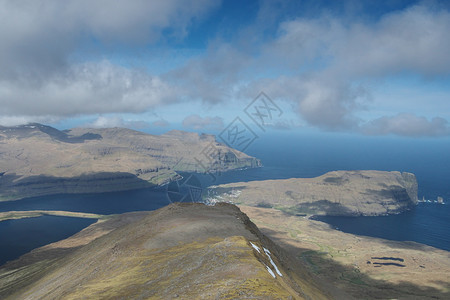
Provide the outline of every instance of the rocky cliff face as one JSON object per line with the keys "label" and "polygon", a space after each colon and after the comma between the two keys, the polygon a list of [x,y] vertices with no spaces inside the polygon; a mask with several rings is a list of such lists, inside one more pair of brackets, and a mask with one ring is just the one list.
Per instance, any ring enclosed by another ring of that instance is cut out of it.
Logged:
{"label": "rocky cliff face", "polygon": [[417,181],[414,174],[409,173],[374,171],[334,171],[315,178],[295,178],[283,180],[273,180],[226,184],[210,188],[209,195],[214,195],[206,201],[227,201],[238,204],[263,207],[273,207],[294,214],[337,215],[346,216],[395,214],[406,210],[417,204]]}
{"label": "rocky cliff face", "polygon": [[258,228],[235,206],[224,204],[211,207],[200,204],[174,204],[153,212],[144,212],[123,214],[92,225],[71,238],[35,250],[16,261],[10,262],[0,268],[0,299],[77,299],[94,298],[117,299],[244,299],[326,299],[330,297],[308,273],[292,264],[289,255],[260,233]]}
{"label": "rocky cliff face", "polygon": [[401,174],[404,182],[403,181],[403,186],[404,186],[409,196],[409,197],[414,204],[418,204],[418,185],[417,180],[414,174],[406,172],[402,172]]}
{"label": "rocky cliff face", "polygon": [[62,131],[39,124],[31,124],[17,127],[0,127],[0,200],[11,200],[34,196],[59,193],[80,193],[103,192],[141,188],[165,183],[177,177],[177,171],[200,172],[213,172],[255,167],[260,166],[260,161],[243,153],[216,142],[214,136],[179,131],[157,136],[122,128],[96,129],[77,129]]}

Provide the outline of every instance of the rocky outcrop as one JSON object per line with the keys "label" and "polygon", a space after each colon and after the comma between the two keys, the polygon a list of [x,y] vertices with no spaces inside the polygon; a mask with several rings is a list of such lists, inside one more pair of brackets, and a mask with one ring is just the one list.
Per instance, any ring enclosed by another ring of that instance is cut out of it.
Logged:
{"label": "rocky outcrop", "polygon": [[15,127],[0,127],[0,200],[13,200],[33,196],[62,193],[79,193],[106,192],[139,188],[163,184],[177,177],[177,171],[198,172],[219,172],[261,166],[260,161],[243,153],[216,142],[214,136],[179,131],[157,136],[122,128],[92,129],[81,128],[63,131],[39,124],[31,124]]}
{"label": "rocky outcrop", "polygon": [[417,202],[417,181],[414,174],[410,173],[375,171],[334,171],[315,178],[295,178],[283,180],[270,180],[228,184],[212,187],[208,192],[209,196],[206,201],[214,202],[221,201],[227,201],[238,204],[262,207],[273,207],[292,214],[303,214],[352,216],[365,215],[370,216],[400,213],[414,206]]}
{"label": "rocky outcrop", "polygon": [[310,274],[290,263],[293,258],[260,233],[259,229],[235,206],[224,204],[213,207],[200,204],[179,204],[173,204],[153,212],[141,212],[119,215],[92,225],[71,238],[37,249],[15,261],[8,263],[0,268],[0,299],[73,299],[96,298],[119,299],[244,299],[328,299],[330,295],[322,291],[320,284],[313,279]]}
{"label": "rocky outcrop", "polygon": [[414,204],[418,204],[418,185],[417,180],[414,174],[406,172],[402,172],[401,174],[403,179],[403,185],[408,193],[409,197]]}

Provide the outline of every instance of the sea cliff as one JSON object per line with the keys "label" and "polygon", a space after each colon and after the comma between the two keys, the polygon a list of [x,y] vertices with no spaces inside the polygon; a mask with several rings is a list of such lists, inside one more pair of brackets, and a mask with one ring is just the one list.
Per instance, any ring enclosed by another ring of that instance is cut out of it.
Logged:
{"label": "sea cliff", "polygon": [[205,201],[210,202],[216,202],[225,201],[237,204],[278,209],[291,214],[312,215],[357,216],[361,215],[374,216],[400,213],[416,205],[418,201],[417,196],[418,186],[415,174],[404,172],[393,172],[365,170],[361,171],[334,171],[315,178],[294,178],[282,180],[273,180],[257,181],[227,184],[211,187]]}

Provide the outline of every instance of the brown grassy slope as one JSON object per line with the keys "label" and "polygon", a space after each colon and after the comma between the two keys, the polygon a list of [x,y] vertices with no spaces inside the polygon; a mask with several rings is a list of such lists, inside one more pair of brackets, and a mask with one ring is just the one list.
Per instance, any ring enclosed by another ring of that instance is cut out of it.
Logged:
{"label": "brown grassy slope", "polygon": [[[301,217],[291,216],[274,209],[240,206],[241,210],[246,213],[262,232],[284,249],[296,257],[298,262],[321,279],[325,280],[358,299],[450,299],[450,252],[412,242],[399,242],[348,234],[333,229],[324,223]],[[379,259],[384,257],[392,259]],[[378,263],[389,263],[384,265]]]}
{"label": "brown grassy slope", "polygon": [[381,215],[402,212],[417,203],[417,182],[415,176],[410,173],[375,171],[334,171],[315,178],[294,178],[282,180],[271,180],[224,184],[211,188],[209,192],[217,194],[209,200],[216,201],[228,201],[238,204],[261,207],[272,207],[292,214],[341,215]]}
{"label": "brown grassy slope", "polygon": [[[203,171],[207,169],[223,171],[248,167],[256,167],[261,164],[258,160],[216,142],[214,136],[177,131],[157,136],[122,128],[98,129],[75,129],[63,132],[40,124],[10,127],[0,127],[0,200],[13,200],[25,197],[62,193],[87,193],[116,191],[143,188],[166,182],[176,176],[176,171]],[[210,145],[214,145],[218,155],[214,157],[207,157],[201,152]]]}
{"label": "brown grassy slope", "polygon": [[[296,269],[289,256],[261,234],[255,225],[235,206],[224,204],[211,207],[200,204],[174,204],[153,212],[123,214],[93,225],[71,238],[36,250],[0,268],[0,298],[21,299],[143,298],[168,299],[174,298],[187,299],[233,299],[240,298],[263,299],[324,299],[328,298],[308,272]],[[283,275],[273,278],[266,268],[277,274],[262,246],[271,252],[270,256]],[[260,248],[261,254],[251,246],[250,241]]]}
{"label": "brown grassy slope", "polygon": [[[70,134],[79,136],[88,132],[101,135],[104,141],[120,144],[133,152],[151,156],[160,162],[178,171],[192,171],[204,172],[210,169],[214,171],[224,171],[241,168],[252,167],[256,167],[260,165],[260,161],[237,150],[232,149],[221,143],[216,142],[214,135],[200,134],[174,130],[165,134],[158,136],[121,128],[91,129],[76,128],[71,130]],[[214,156],[208,156],[208,150],[213,149]]]}

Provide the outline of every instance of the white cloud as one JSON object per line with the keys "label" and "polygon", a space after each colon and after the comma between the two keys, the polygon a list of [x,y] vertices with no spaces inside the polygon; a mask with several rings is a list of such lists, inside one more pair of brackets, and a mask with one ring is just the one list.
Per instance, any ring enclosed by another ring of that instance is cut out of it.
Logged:
{"label": "white cloud", "polygon": [[223,120],[222,118],[215,116],[217,117],[201,117],[198,115],[194,114],[188,116],[183,120],[182,124],[184,127],[191,128],[198,130],[203,129],[221,129],[224,127]]}
{"label": "white cloud", "polygon": [[64,1],[50,0],[16,1],[0,0],[0,116],[17,116],[29,119],[37,119],[47,116],[67,117],[88,114],[119,112],[143,112],[160,104],[174,101],[177,91],[159,78],[140,70],[135,70],[116,65],[108,61],[74,62],[73,55],[77,53],[77,60],[84,56],[77,51],[97,41],[103,47],[113,46],[118,44],[128,46],[145,45],[162,39],[162,32],[168,33],[163,38],[181,38],[185,36],[190,25],[216,7],[220,1],[198,0],[190,1],[188,6],[183,0],[149,1],[70,0]]}
{"label": "white cloud", "polygon": [[[241,47],[237,44],[219,43],[210,48],[207,55],[195,58],[183,67],[169,74],[168,79],[177,78],[176,83],[186,94],[210,103],[225,103],[231,99],[245,98],[250,100],[262,90],[275,100],[281,99],[293,102],[299,116],[310,125],[327,130],[356,130],[364,122],[358,115],[362,111],[374,106],[379,99],[373,99],[370,86],[385,78],[400,75],[409,72],[427,80],[437,77],[447,77],[450,73],[450,41],[447,37],[450,27],[450,13],[446,10],[438,10],[429,6],[420,5],[393,12],[376,21],[369,22],[355,21],[351,22],[326,15],[313,19],[301,18],[280,23],[278,34],[273,40],[262,44],[257,49]],[[422,99],[424,104],[431,99]]]}
{"label": "white cloud", "polygon": [[[326,15],[316,19],[299,19],[281,23],[278,37],[271,43],[262,48],[261,61],[267,61],[272,66],[276,63],[283,67],[286,75],[257,80],[248,85],[246,94],[254,94],[262,90],[274,98],[281,98],[290,100],[297,104],[299,116],[313,126],[329,130],[347,130],[356,129],[363,121],[358,117],[358,113],[367,108],[367,104],[373,101],[372,106],[380,99],[373,99],[370,86],[385,78],[410,73],[419,75],[424,81],[438,77],[447,79],[450,74],[450,41],[447,37],[450,29],[450,13],[446,10],[438,10],[425,6],[414,6],[407,9],[389,14],[374,23],[355,22],[351,23]],[[424,132],[430,132],[426,122],[418,122],[415,126],[424,126]],[[433,100],[425,96],[422,100],[422,106]]]}
{"label": "white cloud", "polygon": [[450,41],[447,36],[450,26],[450,13],[446,11],[437,11],[421,6],[414,6],[404,11],[393,13],[386,16],[377,24],[373,27],[361,25],[354,25],[347,33],[345,38],[335,50],[339,58],[337,65],[338,69],[349,68],[357,75],[383,75],[407,71],[416,73],[426,76],[450,75],[450,58],[448,54],[450,50]]}
{"label": "white cloud", "polygon": [[50,116],[30,116],[16,115],[4,116],[0,115],[0,126],[13,126],[26,124],[31,123],[54,123],[62,120],[60,117]]}
{"label": "white cloud", "polygon": [[240,51],[230,44],[224,43],[210,45],[204,56],[196,57],[190,60],[183,66],[168,73],[164,78],[172,82],[182,91],[184,96],[190,99],[201,99],[205,102],[215,104],[231,100],[234,96],[233,86],[243,79],[242,73],[252,61],[252,58],[247,54]]}
{"label": "white cloud", "polygon": [[[195,0],[186,5],[183,0],[110,2],[106,0],[89,1],[12,1],[0,0],[0,41],[0,116],[8,122],[22,118],[30,120],[116,113],[139,113],[174,102],[199,100],[211,104],[227,104],[232,100],[251,100],[263,90],[275,101],[281,99],[290,101],[301,119],[311,126],[329,130],[350,130],[367,132],[369,124],[360,118],[361,111],[375,107],[380,99],[373,99],[370,86],[387,78],[411,73],[426,81],[450,76],[450,40],[447,36],[450,28],[450,12],[446,9],[439,9],[428,3],[392,12],[378,19],[346,19],[324,14],[314,19],[301,18],[291,19],[279,24],[277,34],[269,39],[266,30],[278,21],[278,15],[273,15],[271,3],[264,2],[256,21],[236,35],[236,39],[223,42],[216,36],[206,50],[164,75],[154,76],[145,71],[123,67],[106,60],[101,61],[79,62],[78,50],[89,40],[99,41],[100,45],[142,45],[167,39],[167,31],[171,37],[180,38],[186,35],[191,24],[217,7],[219,1]],[[421,132],[418,128],[422,126],[424,134],[437,135],[442,119],[436,117],[435,121],[419,121],[408,118],[417,128],[410,132]],[[389,132],[405,135],[409,133],[384,128],[396,118],[380,116],[370,124],[379,129],[372,132]],[[187,125],[201,127],[216,122],[211,119],[191,116],[185,120]],[[423,106],[434,99],[424,97]],[[267,24],[261,28],[254,24],[263,24],[265,19]],[[405,106],[404,111],[418,112]],[[401,110],[391,112],[400,114]]]}
{"label": "white cloud", "polygon": [[99,116],[93,121],[82,126],[82,127],[93,128],[109,128],[120,127],[138,129],[142,129],[151,127],[150,123],[144,121],[128,120],[116,115],[111,115],[109,116]]}
{"label": "white cloud", "polygon": [[122,118],[117,116],[111,117],[99,116],[96,120],[86,126],[86,127],[101,128],[123,127],[125,127],[125,123],[123,119]]}
{"label": "white cloud", "polygon": [[449,122],[443,118],[435,117],[430,121],[424,117],[421,117],[411,114],[402,113],[395,116],[385,116],[372,121],[362,127],[363,133],[370,135],[382,135],[393,134],[403,136],[415,137],[430,136],[446,136],[450,135],[450,131]]}
{"label": "white cloud", "polygon": [[450,13],[445,10],[435,10],[431,7],[418,5],[399,11],[393,12],[384,16],[375,23],[354,22],[350,23],[343,20],[327,16],[316,19],[299,19],[281,23],[278,38],[264,50],[267,58],[271,57],[279,61],[283,61],[293,68],[305,68],[308,64],[338,76],[349,78],[357,76],[381,76],[409,71],[427,76],[450,75],[450,58],[447,54],[450,50],[450,41],[447,37],[450,26]]}
{"label": "white cloud", "polygon": [[315,76],[296,76],[290,77],[282,76],[272,79],[259,80],[247,86],[246,94],[250,95],[262,90],[269,95],[276,101],[282,99],[293,102],[295,111],[310,125],[327,130],[349,130],[357,127],[360,121],[353,113],[355,110],[360,109],[364,106],[361,102],[369,98],[368,92],[362,87],[357,86],[353,87],[342,81],[332,78],[328,78],[320,74]]}
{"label": "white cloud", "polygon": [[61,76],[51,78],[41,85],[30,87],[28,82],[24,83],[20,82],[0,81],[0,115],[12,115],[41,116],[46,115],[69,116],[88,114],[123,112],[142,112],[164,103],[166,104],[175,100],[176,89],[169,86],[159,78],[150,76],[146,73],[114,65],[107,61],[97,62],[74,65]]}
{"label": "white cloud", "polygon": [[96,39],[108,43],[119,43],[144,44],[159,40],[163,30],[169,31],[179,37],[183,37],[194,19],[198,19],[216,7],[220,1],[200,0],[190,1],[188,6],[183,0],[150,1],[142,0],[127,1],[109,0],[69,0],[65,1],[51,0],[16,1],[0,0],[0,19],[2,23],[0,30],[0,78],[27,77],[39,82],[40,77],[59,71],[67,66],[69,57],[82,43],[86,43],[91,39]]}

